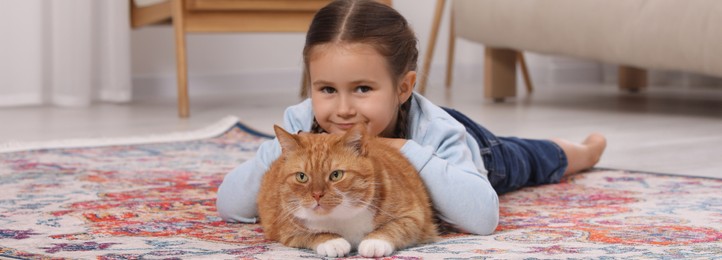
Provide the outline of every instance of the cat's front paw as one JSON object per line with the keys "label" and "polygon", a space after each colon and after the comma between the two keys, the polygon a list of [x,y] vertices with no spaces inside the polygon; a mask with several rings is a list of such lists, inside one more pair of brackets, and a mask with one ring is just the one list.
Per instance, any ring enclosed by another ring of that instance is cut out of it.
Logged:
{"label": "cat's front paw", "polygon": [[316,247],[316,253],[320,255],[331,257],[341,257],[346,255],[350,252],[351,248],[350,243],[346,240],[342,238],[335,238],[337,239],[332,239],[324,242],[320,244]]}
{"label": "cat's front paw", "polygon": [[392,254],[394,250],[394,246],[389,242],[385,240],[377,239],[365,239],[359,244],[358,248],[358,252],[361,256],[366,257],[377,257],[388,256]]}

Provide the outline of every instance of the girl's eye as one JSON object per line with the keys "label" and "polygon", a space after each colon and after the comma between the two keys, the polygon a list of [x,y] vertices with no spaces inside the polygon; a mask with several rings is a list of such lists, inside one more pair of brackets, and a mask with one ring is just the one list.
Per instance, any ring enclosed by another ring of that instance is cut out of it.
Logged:
{"label": "girl's eye", "polygon": [[340,180],[342,179],[344,175],[344,171],[340,170],[335,170],[330,174],[329,179],[330,180],[335,182]]}
{"label": "girl's eye", "polygon": [[305,173],[301,172],[297,172],[296,175],[296,180],[300,183],[306,183],[309,179],[309,178]]}
{"label": "girl's eye", "polygon": [[359,92],[364,93],[371,91],[371,87],[367,86],[359,86],[355,89]]}
{"label": "girl's eye", "polygon": [[325,86],[327,87],[323,87],[319,90],[323,93],[332,94],[330,93],[335,93],[336,91],[337,90],[331,87]]}

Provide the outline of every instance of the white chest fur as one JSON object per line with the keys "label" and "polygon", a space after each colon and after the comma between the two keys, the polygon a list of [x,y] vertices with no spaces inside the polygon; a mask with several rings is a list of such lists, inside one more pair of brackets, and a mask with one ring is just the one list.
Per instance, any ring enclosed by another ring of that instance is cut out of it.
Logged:
{"label": "white chest fur", "polygon": [[[312,230],[320,232],[328,232],[337,234],[343,237],[351,244],[353,248],[356,248],[363,238],[374,229],[373,221],[374,213],[367,208],[363,209],[356,209],[351,211],[357,211],[350,217],[347,216],[348,212],[340,213],[333,212],[333,213],[323,217],[314,217],[306,218],[305,221],[306,227]],[[340,214],[347,215],[340,218],[333,215]]]}

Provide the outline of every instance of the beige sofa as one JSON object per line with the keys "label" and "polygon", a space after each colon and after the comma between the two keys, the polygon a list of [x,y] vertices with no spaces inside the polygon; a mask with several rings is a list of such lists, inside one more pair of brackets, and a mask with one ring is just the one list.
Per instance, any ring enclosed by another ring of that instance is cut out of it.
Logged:
{"label": "beige sofa", "polygon": [[452,0],[455,35],[486,46],[485,75],[485,95],[490,98],[501,99],[515,95],[515,74],[516,50],[571,56],[620,65],[620,87],[632,90],[637,90],[646,86],[646,69],[661,69],[685,71],[722,77],[722,1],[718,0],[521,0]]}

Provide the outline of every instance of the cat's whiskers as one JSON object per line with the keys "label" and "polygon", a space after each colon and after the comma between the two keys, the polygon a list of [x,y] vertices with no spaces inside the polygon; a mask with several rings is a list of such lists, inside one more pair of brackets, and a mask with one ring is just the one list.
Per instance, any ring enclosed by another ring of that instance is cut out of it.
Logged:
{"label": "cat's whiskers", "polygon": [[292,215],[303,207],[298,199],[291,199],[284,205],[282,205],[282,209],[283,214],[278,219],[284,219],[289,221],[293,225],[297,228],[297,233],[301,234],[305,234],[308,230],[306,226],[299,224],[297,220],[299,219]]}
{"label": "cat's whiskers", "polygon": [[[299,210],[303,209],[303,205],[297,200],[293,200],[297,203],[293,203],[293,207],[285,210],[283,215],[278,219],[284,219],[291,223],[296,229],[295,233],[299,235],[308,235],[308,231],[310,231],[310,229],[300,222],[305,221],[302,219],[296,218],[294,213],[298,211]],[[292,202],[294,201],[288,201],[290,202],[288,203]]]}
{"label": "cat's whiskers", "polygon": [[[349,192],[343,192],[335,189],[341,196],[342,199],[348,200],[348,204],[354,206],[364,206],[375,211],[383,214],[390,217],[394,216],[390,213],[385,211],[380,208],[372,203],[371,201],[366,201],[362,199],[364,198],[359,198],[355,196],[349,195],[348,196]],[[374,182],[368,183],[367,181],[366,185],[362,186],[361,188],[367,189],[366,186],[374,186],[378,187],[382,184],[378,182]]]}
{"label": "cat's whiskers", "polygon": [[287,220],[292,218],[289,217],[296,211],[300,208],[300,206],[296,206],[294,207],[289,209],[289,208],[284,207],[282,211],[283,213],[282,215],[277,218],[282,219],[283,219]]}
{"label": "cat's whiskers", "polygon": [[360,204],[368,207],[374,210],[378,213],[383,214],[389,217],[394,218],[396,218],[392,214],[388,212],[383,210],[379,207],[375,205],[374,206],[371,202],[360,200],[362,199],[355,199],[353,203],[356,204]]}

